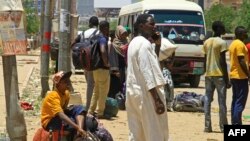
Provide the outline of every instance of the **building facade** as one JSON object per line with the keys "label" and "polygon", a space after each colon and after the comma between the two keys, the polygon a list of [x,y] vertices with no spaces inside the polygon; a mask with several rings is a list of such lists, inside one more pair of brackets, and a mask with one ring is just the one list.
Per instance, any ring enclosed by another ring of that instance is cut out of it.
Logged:
{"label": "building facade", "polygon": [[94,7],[94,0],[78,0],[77,3],[77,13],[78,13],[80,17],[86,17],[91,16],[95,14]]}
{"label": "building facade", "polygon": [[210,8],[213,4],[217,4],[222,3],[220,4],[231,6],[235,9],[239,8],[243,1],[244,0],[188,0],[191,1],[195,2],[201,5],[205,10]]}
{"label": "building facade", "polygon": [[243,0],[221,0],[221,3],[226,5],[230,5],[235,9],[239,8],[240,6],[243,2]]}
{"label": "building facade", "polygon": [[[123,6],[131,3],[133,1],[131,0],[108,0],[110,1],[104,0],[78,0],[77,8],[77,12],[80,16],[81,17],[88,17],[96,14],[97,10],[100,14],[100,9],[110,9],[110,8],[114,9],[118,9]],[[135,1],[137,0],[132,0]]]}

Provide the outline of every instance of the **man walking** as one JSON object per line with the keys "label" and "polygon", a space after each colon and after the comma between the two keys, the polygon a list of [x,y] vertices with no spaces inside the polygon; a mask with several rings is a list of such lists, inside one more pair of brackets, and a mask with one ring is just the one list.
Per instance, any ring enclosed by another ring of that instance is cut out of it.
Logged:
{"label": "man walking", "polygon": [[165,109],[166,105],[163,87],[165,85],[165,81],[160,68],[157,55],[148,39],[152,36],[155,31],[155,23],[152,15],[147,14],[143,14],[138,16],[134,28],[139,32],[134,34],[137,35],[130,43],[128,49],[128,62],[126,88],[126,107],[128,119],[128,123],[130,132],[129,141],[168,141],[169,139],[168,124],[167,113]]}
{"label": "man walking", "polygon": [[218,94],[219,112],[219,124],[221,132],[225,131],[224,130],[224,125],[229,123],[228,122],[227,117],[226,96],[226,89],[230,87],[227,69],[226,58],[226,53],[228,50],[226,42],[221,37],[222,34],[225,34],[225,29],[224,24],[220,21],[215,21],[212,25],[212,29],[214,33],[214,36],[206,40],[203,47],[203,53],[205,54],[206,64],[205,85],[206,90],[205,95],[204,112],[205,110],[205,127],[204,132],[212,132],[211,119],[211,104],[213,100],[214,93],[215,87],[216,89]]}
{"label": "man walking", "polygon": [[229,48],[230,56],[230,77],[232,85],[232,89],[233,97],[232,95],[231,114],[231,120],[233,125],[241,125],[242,123],[242,114],[243,110],[244,110],[248,95],[249,88],[248,83],[250,76],[249,70],[247,69],[249,68],[248,63],[249,65],[248,58],[248,51],[244,43],[243,42],[247,37],[247,32],[244,26],[237,26],[235,30],[235,35],[236,39],[232,42]]}

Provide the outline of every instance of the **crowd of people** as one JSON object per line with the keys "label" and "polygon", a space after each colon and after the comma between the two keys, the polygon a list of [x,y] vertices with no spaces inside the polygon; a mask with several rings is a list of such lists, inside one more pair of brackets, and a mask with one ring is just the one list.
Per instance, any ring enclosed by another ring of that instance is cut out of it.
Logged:
{"label": "crowd of people", "polygon": [[[116,93],[121,91],[125,88],[127,119],[128,117],[129,137],[129,141],[166,141],[170,140],[169,136],[167,111],[171,111],[171,104],[174,96],[173,83],[171,76],[171,68],[173,64],[174,52],[171,57],[166,58],[159,63],[159,53],[161,45],[161,34],[157,32],[153,16],[149,14],[142,14],[138,16],[133,28],[133,34],[131,35],[131,30],[127,27],[119,25],[115,31],[110,32],[108,21],[103,21],[99,22],[98,18],[94,16],[89,19],[89,29],[82,33],[85,38],[89,38],[93,33],[98,33],[98,46],[100,50],[100,61],[98,66],[94,71],[84,71],[87,84],[86,99],[86,107],[79,105],[68,107],[69,95],[69,89],[71,72],[58,71],[53,78],[54,86],[54,90],[48,93],[43,102],[41,118],[43,128],[47,130],[60,130],[62,121],[72,126],[78,135],[87,136],[86,132],[83,129],[81,123],[87,113],[101,119],[109,119],[112,117],[105,113],[105,103],[108,96],[113,97]],[[205,88],[204,120],[205,124],[204,132],[212,132],[211,115],[211,104],[213,100],[214,90],[216,89],[218,94],[219,110],[219,125],[222,133],[224,130],[224,125],[229,124],[227,118],[227,105],[226,107],[227,88],[232,87],[233,96],[231,108],[231,123],[234,125],[242,125],[241,117],[246,104],[248,93],[248,82],[250,78],[248,51],[244,42],[248,36],[245,27],[239,26],[235,29],[235,39],[230,46],[220,37],[225,33],[225,25],[220,21],[215,21],[212,26],[214,34],[205,41],[202,50],[205,56],[206,61]],[[226,55],[227,50],[230,54],[230,71],[227,70]],[[76,38],[75,43],[81,41],[81,34]]]}

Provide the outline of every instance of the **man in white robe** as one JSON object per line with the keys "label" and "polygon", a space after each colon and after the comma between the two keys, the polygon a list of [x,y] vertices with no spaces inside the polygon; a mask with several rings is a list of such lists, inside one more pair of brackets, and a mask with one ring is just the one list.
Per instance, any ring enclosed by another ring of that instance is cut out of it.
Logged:
{"label": "man in white robe", "polygon": [[155,31],[155,24],[152,16],[147,14],[143,14],[138,17],[135,26],[136,29],[138,29],[138,34],[130,43],[128,49],[128,61],[126,89],[126,107],[128,119],[128,123],[130,132],[129,139],[131,141],[169,141],[168,122],[167,113],[165,109],[166,105],[163,87],[166,83],[162,74],[159,64],[157,56],[149,40],[148,40]]}

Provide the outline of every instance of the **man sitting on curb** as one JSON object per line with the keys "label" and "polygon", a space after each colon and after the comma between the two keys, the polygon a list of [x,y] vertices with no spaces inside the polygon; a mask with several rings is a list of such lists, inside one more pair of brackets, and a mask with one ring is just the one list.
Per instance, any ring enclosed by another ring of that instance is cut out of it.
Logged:
{"label": "man sitting on curb", "polygon": [[49,91],[43,101],[43,103],[41,109],[41,120],[42,126],[45,130],[60,131],[62,126],[62,122],[63,122],[72,127],[77,131],[77,135],[82,135],[80,136],[86,137],[86,133],[83,129],[84,112],[86,111],[82,105],[75,105],[68,108],[69,99],[70,99],[69,87],[71,83],[70,78],[72,71],[68,72],[58,71],[53,77],[53,81],[54,89],[53,91]]}

